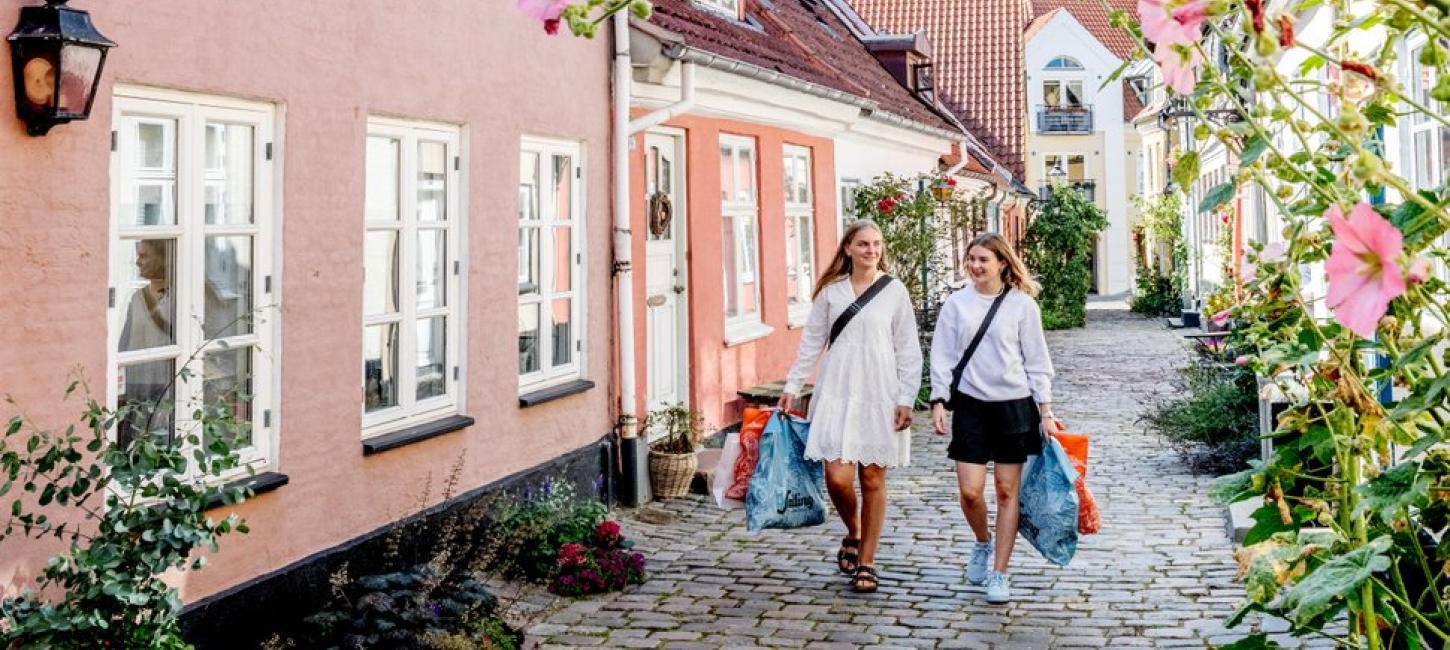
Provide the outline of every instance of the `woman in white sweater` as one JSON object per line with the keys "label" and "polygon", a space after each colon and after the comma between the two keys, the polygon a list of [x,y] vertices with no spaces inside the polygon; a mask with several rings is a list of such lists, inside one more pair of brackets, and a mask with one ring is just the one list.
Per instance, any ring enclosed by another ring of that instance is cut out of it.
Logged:
{"label": "woman in white sweater", "polygon": [[[948,455],[955,462],[961,508],[977,539],[966,570],[969,583],[985,586],[988,603],[1010,602],[1008,567],[1018,529],[1020,479],[1027,456],[1040,453],[1044,436],[1057,431],[1050,411],[1052,368],[1042,328],[1040,311],[1034,299],[1038,287],[1011,246],[999,235],[988,233],[975,238],[967,248],[967,265],[973,284],[952,294],[942,306],[933,336],[931,351],[931,377],[934,427],[937,434],[948,435],[946,410],[954,411]],[[990,572],[987,565],[994,549],[983,495],[988,462],[994,464],[996,523],[995,559]]]}
{"label": "woman in white sweater", "polygon": [[[811,312],[802,336],[797,357],[789,372],[779,406],[789,408],[824,352],[810,407],[811,426],[805,455],[825,462],[827,491],[848,532],[836,556],[839,570],[852,575],[852,588],[858,592],[875,592],[880,581],[873,562],[884,523],[887,469],[909,464],[911,411],[921,382],[922,360],[914,312],[907,289],[900,281],[887,276],[881,231],[872,221],[859,220],[847,228],[833,260],[816,283]],[[838,321],[864,297],[869,300],[845,321]],[[858,474],[862,485],[859,509],[854,484]],[[831,343],[833,328],[839,331]]]}

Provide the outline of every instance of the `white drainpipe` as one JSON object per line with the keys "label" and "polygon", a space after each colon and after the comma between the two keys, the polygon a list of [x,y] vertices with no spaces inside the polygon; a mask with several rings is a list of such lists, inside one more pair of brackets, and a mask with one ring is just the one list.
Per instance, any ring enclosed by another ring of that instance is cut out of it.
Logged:
{"label": "white drainpipe", "polygon": [[690,110],[695,104],[694,63],[683,62],[680,101],[634,120],[630,119],[632,71],[630,52],[630,30],[627,12],[618,12],[612,18],[614,33],[612,143],[614,180],[613,191],[613,247],[619,354],[620,415],[617,424],[620,437],[623,480],[621,495],[627,505],[640,505],[652,499],[647,468],[648,443],[639,436],[639,420],[635,412],[637,402],[636,385],[635,313],[633,300],[631,215],[630,210],[630,146],[632,136]]}

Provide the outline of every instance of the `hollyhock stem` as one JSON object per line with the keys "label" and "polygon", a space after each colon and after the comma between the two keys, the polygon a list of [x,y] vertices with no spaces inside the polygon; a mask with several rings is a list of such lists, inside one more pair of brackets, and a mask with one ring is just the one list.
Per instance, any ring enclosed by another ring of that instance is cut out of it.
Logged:
{"label": "hollyhock stem", "polygon": [[[1450,31],[1447,31],[1441,22],[1441,20],[1429,15],[1422,8],[1404,0],[1385,0],[1385,3],[1402,9],[1421,21],[1423,25],[1437,32],[1444,37],[1450,38]],[[1441,8],[1442,12],[1446,9]]]}

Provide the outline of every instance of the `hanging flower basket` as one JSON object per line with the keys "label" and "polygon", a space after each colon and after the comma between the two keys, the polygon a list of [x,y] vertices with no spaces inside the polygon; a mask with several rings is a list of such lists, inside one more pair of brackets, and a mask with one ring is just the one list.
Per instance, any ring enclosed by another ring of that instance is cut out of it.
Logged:
{"label": "hanging flower basket", "polygon": [[955,178],[949,177],[945,177],[936,180],[932,185],[931,190],[935,199],[939,202],[945,202],[950,200],[956,188],[956,182]]}

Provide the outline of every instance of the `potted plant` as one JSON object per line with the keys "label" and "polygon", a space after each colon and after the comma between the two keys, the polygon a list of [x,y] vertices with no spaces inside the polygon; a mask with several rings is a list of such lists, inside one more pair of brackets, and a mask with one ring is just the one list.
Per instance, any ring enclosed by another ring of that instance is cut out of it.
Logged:
{"label": "potted plant", "polygon": [[696,451],[704,432],[704,422],[701,414],[682,403],[678,403],[650,412],[646,418],[645,427],[647,431],[663,433],[662,437],[651,443],[649,454],[649,471],[653,492],[656,496],[666,498],[678,498],[686,495],[698,467]]}
{"label": "potted plant", "polygon": [[948,176],[944,176],[936,179],[933,183],[931,189],[936,200],[943,203],[949,200],[955,190],[956,184],[955,178]]}

